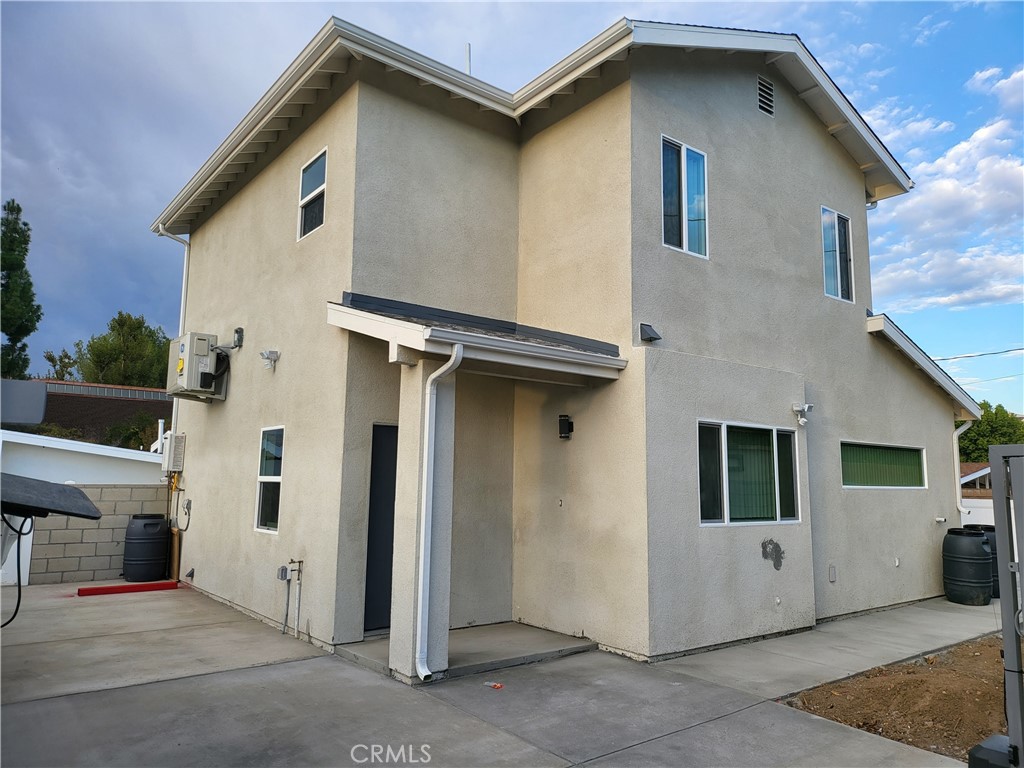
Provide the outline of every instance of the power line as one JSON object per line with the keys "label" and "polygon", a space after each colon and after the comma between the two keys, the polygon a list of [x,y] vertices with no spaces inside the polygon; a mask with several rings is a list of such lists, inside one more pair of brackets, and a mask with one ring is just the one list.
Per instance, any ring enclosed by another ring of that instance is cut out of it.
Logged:
{"label": "power line", "polygon": [[1024,373],[1017,373],[1015,374],[1010,374],[996,377],[988,379],[967,382],[964,386],[971,386],[975,384],[993,381],[1003,380],[1017,377],[1024,376]]}
{"label": "power line", "polygon": [[947,357],[933,358],[934,361],[945,361],[969,358],[972,358],[1005,354],[1015,352],[1024,351],[1024,347],[1019,348],[1014,348],[995,352],[973,353],[969,353]]}

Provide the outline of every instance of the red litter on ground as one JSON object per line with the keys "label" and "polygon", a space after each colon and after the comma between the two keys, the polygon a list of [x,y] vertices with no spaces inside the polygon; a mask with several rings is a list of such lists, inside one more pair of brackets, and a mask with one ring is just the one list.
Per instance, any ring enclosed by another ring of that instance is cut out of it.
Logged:
{"label": "red litter on ground", "polygon": [[494,682],[485,682],[484,684],[489,687],[493,689],[501,689],[504,687],[502,683]]}

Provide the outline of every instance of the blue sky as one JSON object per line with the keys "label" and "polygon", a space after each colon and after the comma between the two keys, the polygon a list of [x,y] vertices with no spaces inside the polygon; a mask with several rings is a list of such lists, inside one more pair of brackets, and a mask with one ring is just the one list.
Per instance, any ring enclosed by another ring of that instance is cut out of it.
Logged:
{"label": "blue sky", "polygon": [[[463,68],[466,41],[473,45],[473,74],[509,91],[519,87],[621,17],[797,33],[917,183],[911,194],[883,202],[870,215],[874,310],[888,313],[930,355],[939,358],[1024,347],[1024,2],[966,3],[895,2],[729,3],[113,3],[0,2],[0,196],[18,199],[34,232],[29,265],[45,318],[29,341],[33,373],[46,373],[42,353],[100,333],[118,309],[142,315],[174,336],[177,330],[182,255],[180,245],[149,233],[151,222],[332,14],[456,67]],[[1024,413],[1024,356],[1019,352],[941,362],[972,395]]]}

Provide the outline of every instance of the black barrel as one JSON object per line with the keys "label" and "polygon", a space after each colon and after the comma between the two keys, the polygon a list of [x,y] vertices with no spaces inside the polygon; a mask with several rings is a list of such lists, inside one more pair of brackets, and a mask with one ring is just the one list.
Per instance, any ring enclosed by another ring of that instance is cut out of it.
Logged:
{"label": "black barrel", "polygon": [[984,532],[988,541],[991,552],[992,593],[992,597],[999,598],[999,582],[998,578],[999,572],[997,554],[996,534],[994,525],[978,524],[969,524],[963,526],[965,530]]}
{"label": "black barrel", "polygon": [[943,579],[944,589],[947,599],[955,603],[967,605],[989,605],[992,596],[991,553],[986,535],[983,531],[974,531],[961,528],[953,528],[948,530],[943,540],[942,554],[943,558]]}
{"label": "black barrel", "polygon": [[166,577],[169,529],[166,517],[161,514],[137,514],[132,516],[126,530],[123,563],[124,581],[135,582],[158,581]]}

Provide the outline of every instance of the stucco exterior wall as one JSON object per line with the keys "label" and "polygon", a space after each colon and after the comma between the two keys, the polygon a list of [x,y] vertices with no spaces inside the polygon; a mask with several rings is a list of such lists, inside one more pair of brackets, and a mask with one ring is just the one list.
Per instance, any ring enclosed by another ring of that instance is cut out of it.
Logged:
{"label": "stucco exterior wall", "polygon": [[[801,461],[806,462],[808,503],[803,509],[798,556],[803,562],[809,554],[806,523],[814,530],[814,594],[818,618],[930,596],[941,591],[939,543],[946,527],[934,523],[935,516],[947,516],[952,499],[950,444],[952,408],[947,398],[884,342],[867,336],[864,319],[871,305],[867,221],[862,172],[793,91],[755,55],[642,49],[633,58],[633,323],[650,322],[664,338],[653,343],[648,361],[648,424],[658,424],[674,400],[687,413],[693,398],[689,380],[670,353],[693,355],[687,365],[721,374],[719,402],[707,403],[676,436],[651,429],[648,456],[651,478],[660,467],[689,476],[695,471],[696,419],[728,419],[730,413],[747,413],[746,421],[795,428],[792,403],[809,401],[816,406],[800,437]],[[662,245],[660,172],[662,134],[707,153],[708,259],[699,258]],[[930,486],[927,491],[850,491],[841,489],[839,445],[843,439],[928,448]],[[820,210],[823,205],[850,217],[855,300],[848,302],[825,296]],[[784,595],[781,609],[746,625],[756,634],[808,623],[807,603],[792,608]],[[701,557],[717,550],[715,537],[736,539],[736,553],[748,550],[747,533],[699,529],[697,507],[688,512],[689,538],[699,537]],[[679,554],[661,538],[654,521],[659,512],[652,509],[652,590],[665,590],[666,579],[654,576]],[[746,571],[740,601],[765,598],[771,590],[749,592],[760,580],[761,561],[733,555],[738,567]],[[775,118],[757,111],[756,74],[775,82]],[[788,372],[804,381],[804,389],[765,387],[765,382]],[[662,633],[660,620],[653,623],[654,645],[666,653],[675,632]],[[665,594],[653,613],[671,615],[678,598]],[[718,360],[750,366],[748,374],[729,374]],[[839,559],[844,565],[837,583],[828,583],[828,567]],[[810,589],[791,594],[792,599],[809,601]],[[666,506],[652,491],[652,508]],[[738,388],[728,375],[743,375]],[[703,577],[694,569],[687,584]],[[895,567],[896,548],[901,551],[899,571]]]}
{"label": "stucco exterior wall", "polygon": [[[321,642],[330,643],[334,629],[345,394],[334,382],[344,381],[348,339],[325,322],[325,305],[350,287],[357,87],[350,88],[314,123],[192,235],[186,328],[215,333],[223,343],[230,343],[233,327],[245,327],[245,345],[232,353],[226,401],[208,404],[181,402],[178,429],[187,435],[182,497],[192,499],[191,527],[183,536],[182,574],[195,567],[195,586],[277,622],[284,608],[285,584],[277,579],[277,568],[292,559],[304,560],[301,630]],[[262,427],[285,427],[279,530],[276,534],[255,530],[258,464]],[[302,167],[327,147],[328,153],[324,225],[297,242],[299,180]],[[282,353],[275,370],[266,370],[258,352],[274,348]]]}
{"label": "stucco exterior wall", "polygon": [[512,139],[452,115],[451,101],[438,92],[432,99],[416,84],[417,93],[407,94],[409,86],[400,81],[387,82],[378,87],[363,83],[360,87],[354,254],[352,285],[356,292],[501,319],[515,317],[517,225],[517,147]]}
{"label": "stucco exterior wall", "polygon": [[[615,649],[641,655],[647,652],[646,494],[644,468],[643,370],[630,362],[618,381],[582,389],[519,382],[516,387],[513,582],[513,615],[517,620],[574,635],[584,635]],[[629,193],[630,163],[629,83],[623,83],[529,138],[521,150],[518,322],[615,342],[627,358],[630,352]],[[570,441],[557,437],[558,414],[572,415],[576,429]]]}

